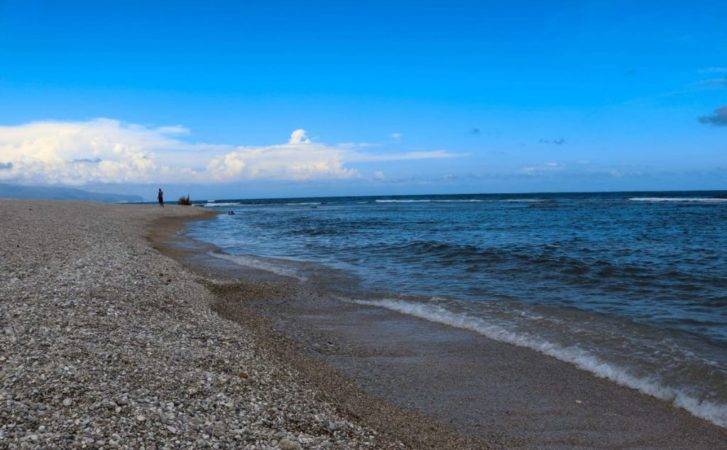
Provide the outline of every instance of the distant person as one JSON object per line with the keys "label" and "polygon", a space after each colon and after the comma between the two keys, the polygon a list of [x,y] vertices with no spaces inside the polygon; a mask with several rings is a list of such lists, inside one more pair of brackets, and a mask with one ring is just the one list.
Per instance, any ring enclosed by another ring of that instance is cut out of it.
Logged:
{"label": "distant person", "polygon": [[158,202],[161,207],[164,207],[164,194],[162,189],[160,188],[159,187],[158,194]]}

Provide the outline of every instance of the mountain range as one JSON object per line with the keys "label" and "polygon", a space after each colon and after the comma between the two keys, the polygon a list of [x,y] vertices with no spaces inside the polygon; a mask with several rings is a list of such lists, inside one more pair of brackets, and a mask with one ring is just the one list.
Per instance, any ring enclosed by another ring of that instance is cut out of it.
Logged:
{"label": "mountain range", "polygon": [[9,184],[0,184],[0,198],[33,199],[64,200],[79,200],[103,202],[120,203],[139,202],[143,201],[142,197],[137,195],[133,195],[109,193],[92,192],[76,188],[57,186],[32,186]]}

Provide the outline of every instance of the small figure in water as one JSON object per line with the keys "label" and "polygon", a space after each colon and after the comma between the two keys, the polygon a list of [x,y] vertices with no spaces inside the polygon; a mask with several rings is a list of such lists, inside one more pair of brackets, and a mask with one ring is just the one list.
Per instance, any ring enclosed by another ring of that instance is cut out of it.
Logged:
{"label": "small figure in water", "polygon": [[164,194],[162,189],[160,188],[159,187],[158,194],[158,202],[161,207],[164,207]]}
{"label": "small figure in water", "polygon": [[235,214],[234,210],[229,210],[228,213],[228,215],[235,215]]}

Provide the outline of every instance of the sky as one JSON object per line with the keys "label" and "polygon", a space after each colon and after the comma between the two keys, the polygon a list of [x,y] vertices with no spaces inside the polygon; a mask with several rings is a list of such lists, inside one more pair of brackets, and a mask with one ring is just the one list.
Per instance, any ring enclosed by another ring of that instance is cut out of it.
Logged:
{"label": "sky", "polygon": [[189,193],[193,198],[225,198],[446,193],[568,191],[727,189],[727,1],[511,1],[260,1],[78,1],[0,0],[0,182],[76,186],[98,191],[136,193],[151,199],[160,185],[172,196]]}

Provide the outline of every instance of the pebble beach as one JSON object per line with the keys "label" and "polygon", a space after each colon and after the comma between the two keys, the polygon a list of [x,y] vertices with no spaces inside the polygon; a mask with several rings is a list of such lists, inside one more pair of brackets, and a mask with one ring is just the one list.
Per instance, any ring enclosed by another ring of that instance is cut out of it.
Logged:
{"label": "pebble beach", "polygon": [[0,207],[0,448],[381,448],[400,448],[404,444],[344,417],[332,404],[317,399],[317,393],[300,381],[300,374],[255,343],[248,329],[218,316],[210,307],[215,298],[190,272],[152,248],[146,237],[152,223],[162,217],[175,217],[184,220],[204,217],[198,208],[106,205],[87,203],[1,200]]}

